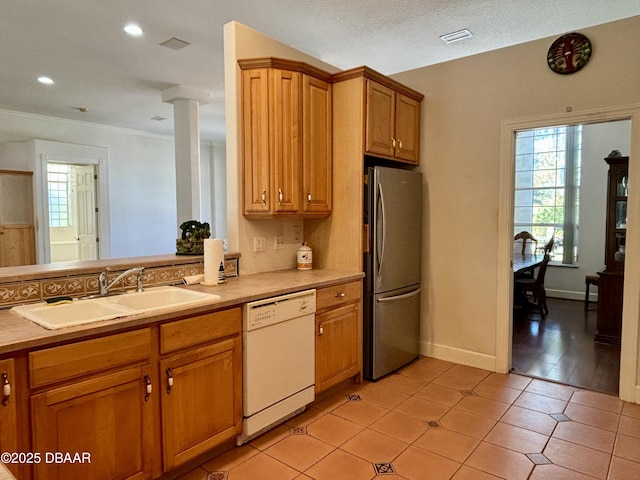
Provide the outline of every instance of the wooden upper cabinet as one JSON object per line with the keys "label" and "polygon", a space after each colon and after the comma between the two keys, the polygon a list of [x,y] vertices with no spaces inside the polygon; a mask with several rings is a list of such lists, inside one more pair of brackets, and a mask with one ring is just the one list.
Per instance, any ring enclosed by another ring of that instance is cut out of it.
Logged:
{"label": "wooden upper cabinet", "polygon": [[270,111],[270,124],[272,131],[270,138],[272,146],[271,157],[273,168],[273,183],[271,187],[273,204],[273,210],[278,213],[296,213],[300,208],[300,171],[302,139],[301,110],[301,73],[277,69],[270,69],[269,73],[271,80],[273,93]]}
{"label": "wooden upper cabinet", "polygon": [[268,82],[269,70],[264,68],[243,71],[242,110],[243,133],[243,189],[244,213],[271,213],[271,181],[269,129],[269,87]]}
{"label": "wooden upper cabinet", "polygon": [[365,153],[414,164],[419,164],[420,101],[370,79],[367,79],[365,139]]}
{"label": "wooden upper cabinet", "polygon": [[366,152],[373,154],[377,154],[387,156],[393,156],[394,152],[393,144],[395,135],[394,119],[395,117],[395,98],[393,90],[389,88],[372,81],[367,81],[366,113]]}
{"label": "wooden upper cabinet", "polygon": [[396,93],[395,104],[395,131],[396,141],[395,158],[415,164],[419,163],[420,112],[420,102],[400,93]]}
{"label": "wooden upper cabinet", "polygon": [[281,216],[314,216],[331,214],[331,88],[330,75],[306,64],[273,58],[239,60],[242,72],[243,180],[244,215],[248,217]]}
{"label": "wooden upper cabinet", "polygon": [[302,187],[303,199],[303,211],[307,213],[330,213],[332,208],[332,92],[330,83],[317,78],[306,75],[303,78],[303,120],[304,130],[303,137],[305,141],[303,145],[303,183]]}

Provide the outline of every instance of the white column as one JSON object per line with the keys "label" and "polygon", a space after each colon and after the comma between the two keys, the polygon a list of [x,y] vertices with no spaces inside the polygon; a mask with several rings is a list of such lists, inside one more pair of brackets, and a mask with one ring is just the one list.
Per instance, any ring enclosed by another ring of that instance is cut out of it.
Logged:
{"label": "white column", "polygon": [[162,101],[174,104],[174,125],[176,178],[177,230],[179,234],[179,225],[188,220],[194,220],[201,221],[201,188],[199,114],[199,105],[209,103],[211,96],[209,92],[187,86],[179,85],[162,91]]}

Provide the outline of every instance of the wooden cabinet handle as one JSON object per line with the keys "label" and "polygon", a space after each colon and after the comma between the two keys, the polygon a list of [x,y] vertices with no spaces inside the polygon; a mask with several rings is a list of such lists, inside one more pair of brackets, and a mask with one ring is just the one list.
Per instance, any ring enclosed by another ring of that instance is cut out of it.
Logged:
{"label": "wooden cabinet handle", "polygon": [[144,376],[144,380],[146,384],[146,391],[144,399],[147,402],[152,392],[152,384],[150,379],[148,375],[146,373]]}
{"label": "wooden cabinet handle", "polygon": [[8,405],[11,393],[11,386],[9,382],[8,375],[7,373],[3,371],[2,373],[2,377],[3,395],[2,403],[3,407]]}
{"label": "wooden cabinet handle", "polygon": [[172,375],[171,369],[168,367],[166,368],[167,382],[167,386],[166,390],[167,394],[170,394],[173,386],[174,384],[174,379]]}

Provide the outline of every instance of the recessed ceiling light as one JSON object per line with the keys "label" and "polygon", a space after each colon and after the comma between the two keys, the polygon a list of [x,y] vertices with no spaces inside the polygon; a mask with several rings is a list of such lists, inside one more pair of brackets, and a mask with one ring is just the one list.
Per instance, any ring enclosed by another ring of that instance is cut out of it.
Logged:
{"label": "recessed ceiling light", "polygon": [[39,76],[37,80],[41,83],[46,85],[50,85],[54,84],[54,80],[47,76]]}
{"label": "recessed ceiling light", "polygon": [[439,36],[444,43],[449,44],[461,40],[472,37],[474,35],[467,29],[463,29],[458,31]]}
{"label": "recessed ceiling light", "polygon": [[129,23],[131,24],[127,24],[124,28],[124,30],[128,35],[139,37],[143,35],[143,31],[141,27],[138,25],[134,23]]}

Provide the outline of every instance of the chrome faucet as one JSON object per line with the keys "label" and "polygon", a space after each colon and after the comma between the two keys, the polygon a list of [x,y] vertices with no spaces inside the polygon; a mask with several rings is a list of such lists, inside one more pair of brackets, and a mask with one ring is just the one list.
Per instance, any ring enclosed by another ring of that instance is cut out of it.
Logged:
{"label": "chrome faucet", "polygon": [[136,267],[129,269],[125,271],[119,275],[113,280],[109,283],[108,276],[110,270],[108,266],[104,271],[100,273],[99,278],[99,291],[100,296],[106,296],[109,292],[110,288],[115,284],[128,275],[135,273],[137,273],[137,285],[136,292],[140,292],[143,291],[143,283],[144,267]]}

